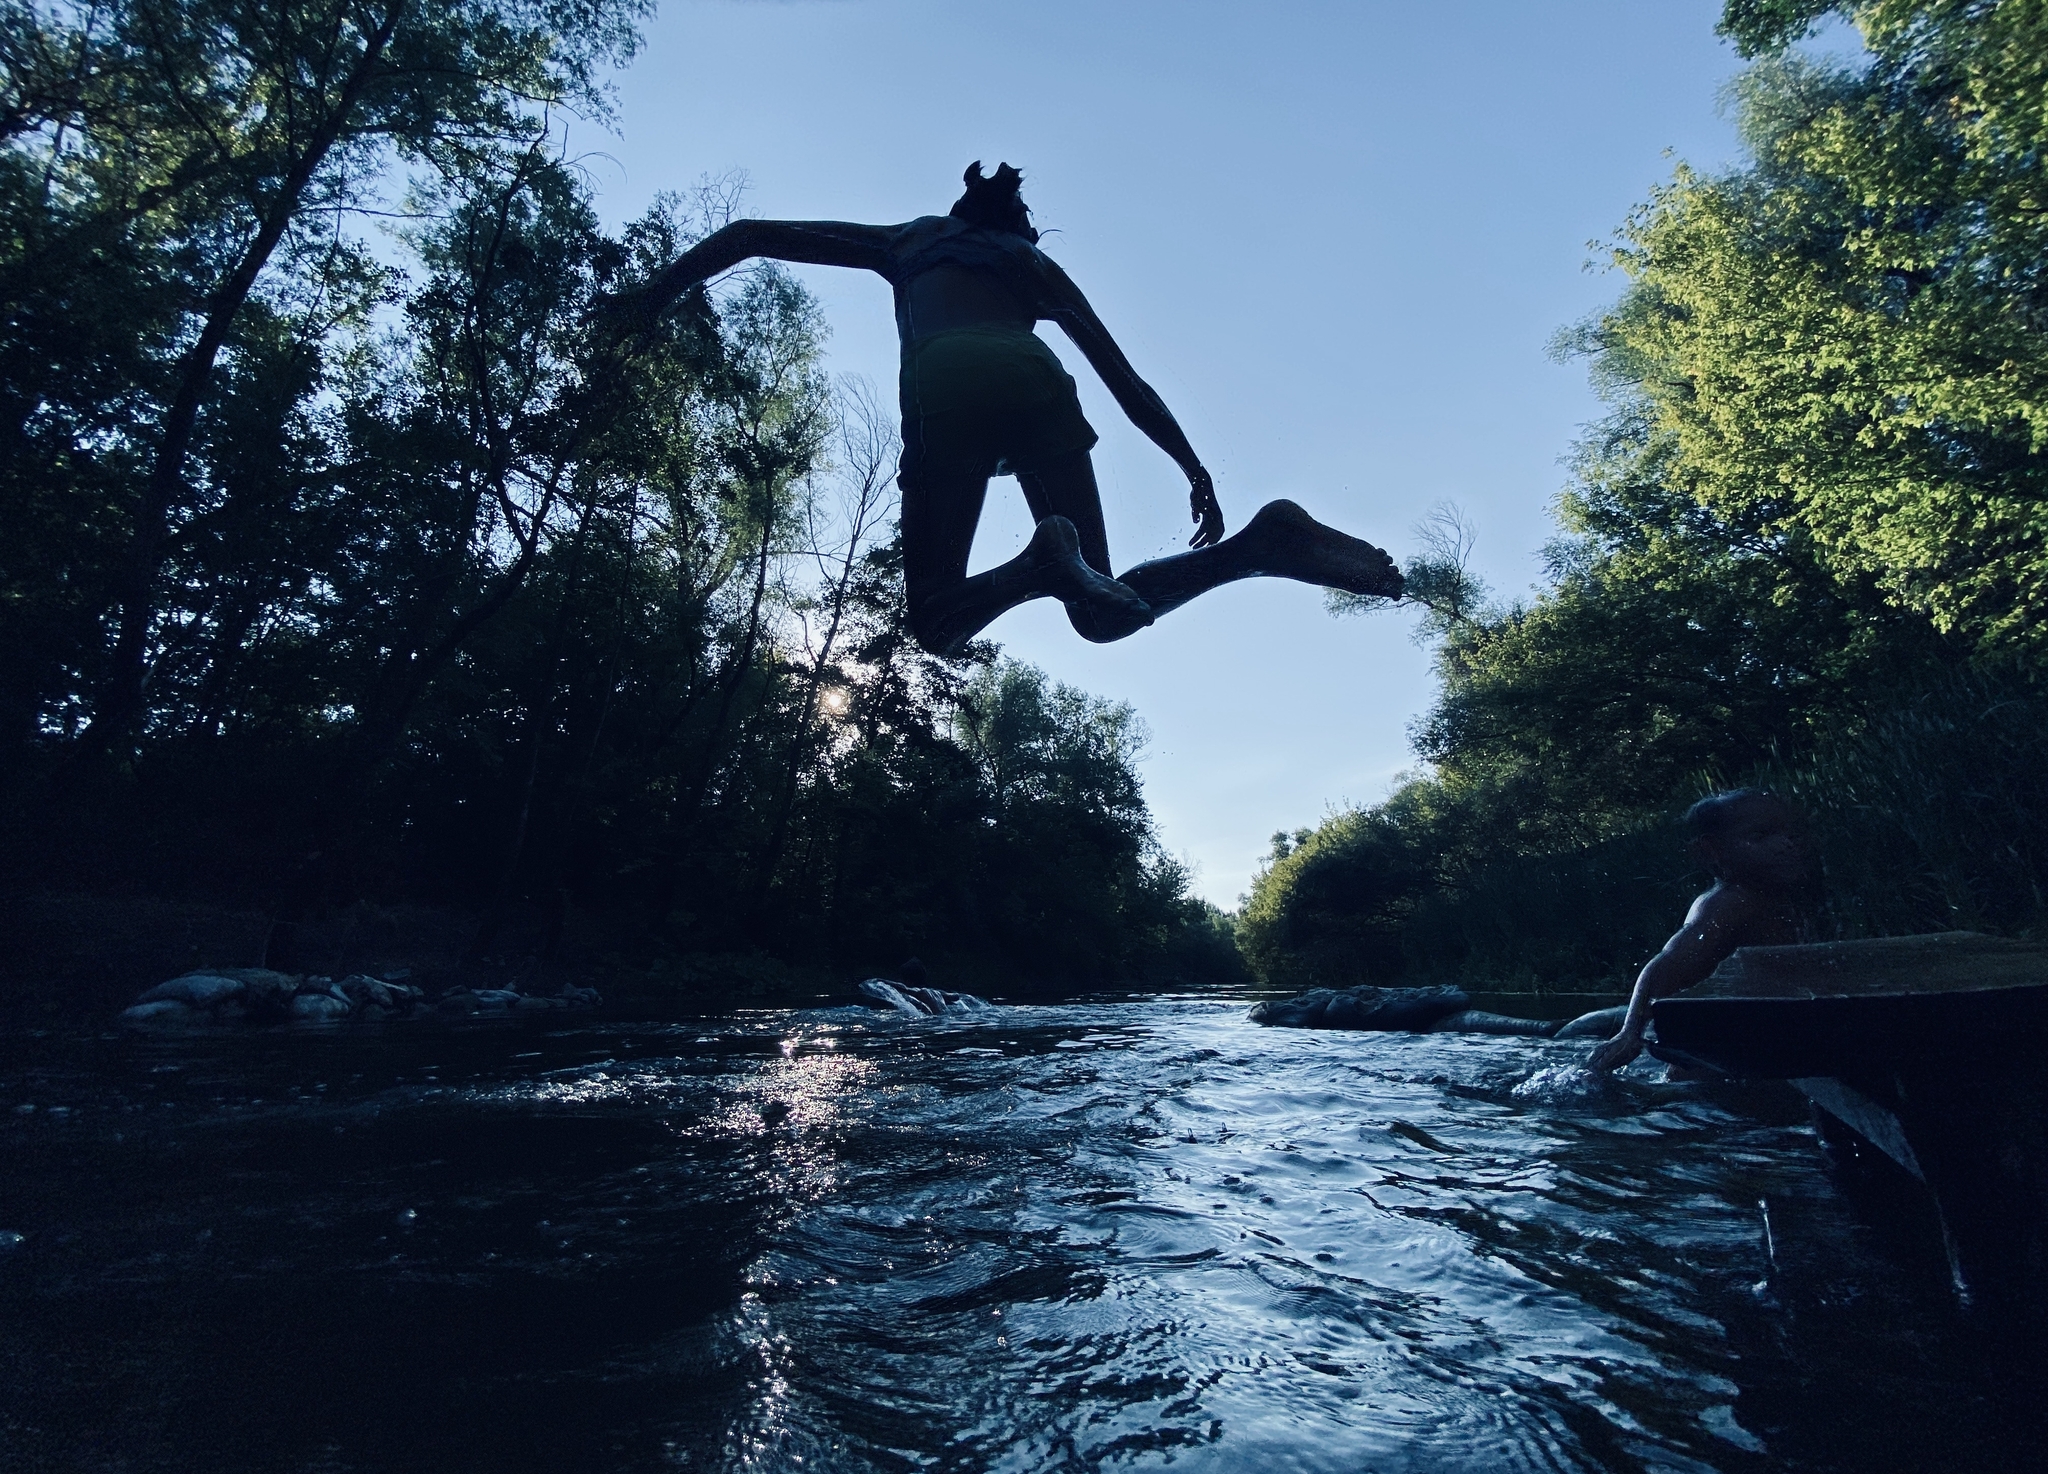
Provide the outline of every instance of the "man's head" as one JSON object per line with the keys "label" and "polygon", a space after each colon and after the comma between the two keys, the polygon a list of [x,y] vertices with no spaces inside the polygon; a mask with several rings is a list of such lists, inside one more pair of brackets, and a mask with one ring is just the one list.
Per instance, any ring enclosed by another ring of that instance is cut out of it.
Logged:
{"label": "man's head", "polygon": [[1767,790],[1743,788],[1715,793],[1694,804],[1685,814],[1685,823],[1693,838],[1695,851],[1718,879],[1776,892],[1797,893],[1810,889],[1816,877],[1815,861],[1802,815],[1788,802]]}
{"label": "man's head", "polygon": [[981,162],[977,160],[968,166],[963,176],[966,190],[948,211],[951,216],[977,226],[1015,233],[1034,243],[1040,238],[1030,222],[1030,212],[1020,197],[1022,173],[1007,163],[1001,163],[992,176],[983,177]]}

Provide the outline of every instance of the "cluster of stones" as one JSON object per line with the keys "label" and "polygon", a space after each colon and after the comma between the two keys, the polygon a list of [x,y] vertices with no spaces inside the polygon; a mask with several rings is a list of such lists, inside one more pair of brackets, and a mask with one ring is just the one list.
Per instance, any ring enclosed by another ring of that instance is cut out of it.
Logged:
{"label": "cluster of stones", "polygon": [[524,994],[508,989],[454,989],[431,1002],[422,989],[404,982],[402,973],[379,978],[360,973],[338,979],[288,974],[264,969],[214,969],[190,973],[150,988],[120,1016],[124,1025],[149,1029],[175,1029],[212,1025],[334,1022],[415,1016],[437,1011],[458,1014],[491,1014],[595,1007],[601,1001],[595,989],[567,986],[553,996]]}

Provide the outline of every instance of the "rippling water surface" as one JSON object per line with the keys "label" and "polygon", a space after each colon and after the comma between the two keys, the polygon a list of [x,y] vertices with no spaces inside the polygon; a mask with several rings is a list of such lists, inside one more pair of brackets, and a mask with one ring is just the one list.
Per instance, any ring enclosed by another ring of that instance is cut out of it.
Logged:
{"label": "rippling water surface", "polygon": [[1177,1467],[1194,1470],[1780,1470],[2026,1467],[2039,1443],[2039,1357],[2005,1353],[1955,1312],[1916,1232],[1885,1237],[1834,1191],[1789,1096],[1657,1084],[1657,1066],[1598,1082],[1572,1068],[1584,1046],[1480,1037],[1321,1034],[1249,1027],[1241,1003],[1150,998],[904,1022],[854,1010],[744,1013],[678,1024],[267,1036],[197,1041],[15,1039],[0,1064],[0,1465],[33,1470],[1020,1470]]}

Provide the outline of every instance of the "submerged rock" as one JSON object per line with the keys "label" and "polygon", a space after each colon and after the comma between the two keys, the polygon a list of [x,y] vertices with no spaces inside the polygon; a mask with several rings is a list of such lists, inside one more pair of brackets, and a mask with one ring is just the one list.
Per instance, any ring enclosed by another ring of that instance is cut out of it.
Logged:
{"label": "submerged rock", "polygon": [[211,1008],[232,998],[238,998],[246,991],[246,984],[241,979],[217,973],[195,972],[161,983],[144,992],[137,1000],[137,1007],[163,1002],[173,1002],[199,1009]]}
{"label": "submerged rock", "polygon": [[149,1029],[183,1028],[208,1021],[207,1015],[176,999],[164,998],[136,1004],[125,1010],[119,1018],[125,1026]]}
{"label": "submerged rock", "polygon": [[294,1019],[313,1022],[330,1021],[346,1017],[353,1011],[347,998],[321,991],[303,991],[291,1000],[290,1013]]}
{"label": "submerged rock", "polygon": [[[425,1012],[430,1005],[425,991],[402,980],[410,974],[401,971],[378,977],[356,972],[338,980],[323,976],[296,976],[263,969],[218,968],[186,974],[150,988],[120,1016],[124,1026],[146,1029],[180,1029],[200,1026],[275,1023],[326,1024],[344,1020],[401,1018]],[[524,994],[510,989],[454,990],[439,1001],[442,1010],[467,1013],[588,1009],[602,1002],[596,989],[569,985],[550,995]]]}
{"label": "submerged rock", "polygon": [[1620,1029],[1626,1006],[1593,1011],[1563,1024],[1497,1014],[1472,1008],[1469,995],[1456,987],[1391,988],[1363,985],[1346,990],[1314,989],[1289,999],[1260,1002],[1247,1013],[1248,1020],[1267,1026],[1324,1029],[1419,1032],[1458,1032],[1545,1038],[1609,1038]]}
{"label": "submerged rock", "polygon": [[1321,1029],[1392,1031],[1427,1031],[1449,1017],[1471,1011],[1470,995],[1455,987],[1393,988],[1364,985],[1344,990],[1314,989],[1290,999],[1265,1001],[1254,1006],[1246,1015],[1250,1021],[1268,1026]]}
{"label": "submerged rock", "polygon": [[565,985],[553,994],[529,994],[510,989],[456,989],[442,995],[437,1005],[441,1010],[448,1013],[497,1015],[517,1012],[533,1012],[563,1010],[586,1010],[599,1006],[603,999],[596,988]]}
{"label": "submerged rock", "polygon": [[1559,1026],[1555,1021],[1534,1020],[1473,1009],[1450,1015],[1429,1026],[1429,1032],[1453,1032],[1476,1033],[1505,1036],[1552,1037]]}

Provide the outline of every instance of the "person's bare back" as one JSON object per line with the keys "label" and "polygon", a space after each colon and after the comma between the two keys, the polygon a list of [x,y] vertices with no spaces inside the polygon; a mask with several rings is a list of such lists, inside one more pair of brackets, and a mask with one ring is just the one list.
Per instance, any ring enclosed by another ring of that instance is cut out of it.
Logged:
{"label": "person's bare back", "polygon": [[1798,812],[1778,796],[1760,790],[1746,789],[1712,795],[1687,811],[1696,853],[1716,877],[1714,885],[1694,899],[1682,926],[1638,974],[1622,1029],[1592,1052],[1587,1067],[1605,1071],[1625,1065],[1642,1052],[1653,1000],[1697,985],[1740,947],[1797,943],[1803,936],[1815,865]]}

